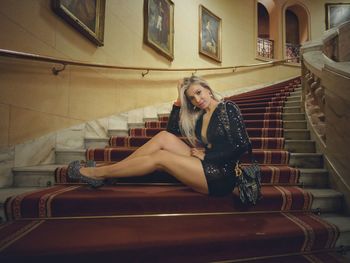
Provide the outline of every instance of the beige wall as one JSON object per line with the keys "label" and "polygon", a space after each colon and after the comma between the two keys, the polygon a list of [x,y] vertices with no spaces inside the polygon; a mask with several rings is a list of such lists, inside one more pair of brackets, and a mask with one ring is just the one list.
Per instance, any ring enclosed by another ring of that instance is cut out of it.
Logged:
{"label": "beige wall", "polygon": [[[175,12],[174,61],[170,62],[143,43],[143,0],[106,0],[105,45],[98,48],[52,12],[49,0],[3,1],[0,11],[0,48],[70,59],[118,65],[171,68],[184,68],[244,65],[255,62],[256,15],[256,0],[241,1],[235,0],[174,0]],[[51,75],[51,65],[39,63],[0,58],[0,116],[2,120],[0,126],[0,146],[12,145],[82,122],[148,105],[173,100],[176,96],[176,80],[191,73],[151,73],[142,79],[141,72],[102,70],[69,66],[57,76]],[[299,74],[300,68],[279,66],[257,70],[243,70],[231,73],[217,75],[212,72],[200,73],[206,77],[215,89],[220,90],[243,87],[286,78]],[[201,3],[222,19],[222,63],[217,63],[198,54],[198,7]],[[306,1],[312,15],[311,24],[313,37],[320,36],[324,28],[324,12],[323,1]]]}

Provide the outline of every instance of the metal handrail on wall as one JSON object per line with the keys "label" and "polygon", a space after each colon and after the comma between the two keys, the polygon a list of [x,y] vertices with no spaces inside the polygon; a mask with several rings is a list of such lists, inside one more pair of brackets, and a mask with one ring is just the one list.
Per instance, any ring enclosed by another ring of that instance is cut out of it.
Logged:
{"label": "metal handrail on wall", "polygon": [[181,72],[190,71],[194,73],[199,71],[220,70],[232,70],[234,73],[236,69],[243,68],[255,67],[276,65],[286,63],[292,59],[288,59],[280,60],[258,63],[245,65],[222,67],[194,68],[176,68],[172,69],[164,68],[140,67],[120,66],[85,62],[73,60],[60,59],[52,57],[10,50],[0,49],[0,56],[13,58],[46,62],[61,64],[62,68],[58,69],[55,67],[52,68],[52,73],[57,76],[61,71],[65,70],[67,65],[89,67],[104,68],[108,69],[131,70],[143,71],[142,74],[143,77],[151,71],[160,71],[177,72]]}

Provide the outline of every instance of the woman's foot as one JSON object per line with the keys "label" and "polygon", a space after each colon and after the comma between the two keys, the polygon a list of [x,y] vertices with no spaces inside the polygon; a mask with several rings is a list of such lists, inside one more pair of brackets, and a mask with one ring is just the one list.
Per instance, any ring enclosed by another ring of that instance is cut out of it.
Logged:
{"label": "woman's foot", "polygon": [[72,161],[68,166],[67,173],[69,178],[83,182],[89,184],[91,187],[96,188],[100,187],[105,184],[103,179],[98,179],[92,174],[93,170],[88,168],[83,168],[86,167],[95,167],[96,163],[93,161],[87,161],[86,163],[78,161]]}

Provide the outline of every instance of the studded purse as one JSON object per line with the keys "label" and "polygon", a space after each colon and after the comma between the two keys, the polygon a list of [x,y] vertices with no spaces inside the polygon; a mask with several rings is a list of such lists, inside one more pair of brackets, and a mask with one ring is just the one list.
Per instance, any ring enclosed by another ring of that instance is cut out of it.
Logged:
{"label": "studded purse", "polygon": [[[236,185],[239,191],[239,196],[242,203],[246,205],[255,205],[258,200],[262,198],[261,189],[261,170],[257,162],[253,157],[251,143],[249,142],[248,152],[251,160],[251,164],[243,167],[237,159],[234,169],[236,176]],[[234,140],[232,136],[231,129],[229,123],[229,119],[226,108],[226,103],[224,103],[224,110],[220,111],[220,121],[222,122],[228,136],[228,138],[231,144],[234,144]]]}

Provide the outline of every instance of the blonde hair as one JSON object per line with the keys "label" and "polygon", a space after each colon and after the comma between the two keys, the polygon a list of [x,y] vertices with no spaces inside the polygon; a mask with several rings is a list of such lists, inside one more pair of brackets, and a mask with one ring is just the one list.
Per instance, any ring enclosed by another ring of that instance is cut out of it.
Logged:
{"label": "blonde hair", "polygon": [[180,129],[183,136],[187,137],[192,146],[196,147],[197,139],[195,133],[195,128],[196,122],[199,117],[203,111],[192,104],[190,99],[187,96],[186,91],[193,85],[197,84],[210,91],[213,97],[213,99],[219,101],[218,97],[215,94],[207,82],[199,77],[192,75],[194,76],[184,78],[182,86],[180,90],[181,107],[180,112]]}

